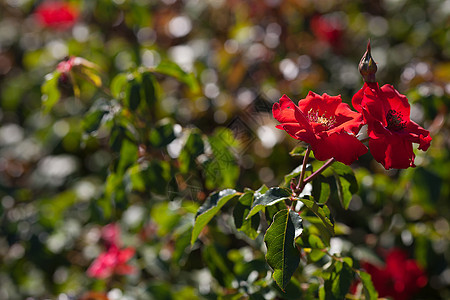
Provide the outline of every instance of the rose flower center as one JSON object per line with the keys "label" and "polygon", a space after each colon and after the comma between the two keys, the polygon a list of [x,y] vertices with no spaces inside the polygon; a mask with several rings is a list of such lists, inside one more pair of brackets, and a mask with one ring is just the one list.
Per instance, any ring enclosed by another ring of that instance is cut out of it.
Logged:
{"label": "rose flower center", "polygon": [[387,126],[386,128],[392,131],[399,131],[405,128],[406,126],[406,122],[401,122],[403,121],[403,117],[402,114],[394,110],[390,109],[387,114],[386,116]]}
{"label": "rose flower center", "polygon": [[318,123],[323,125],[327,130],[333,128],[336,123],[336,119],[335,116],[326,117],[325,114],[319,115],[319,113],[317,110],[315,111],[311,108],[308,112],[307,117],[310,122]]}

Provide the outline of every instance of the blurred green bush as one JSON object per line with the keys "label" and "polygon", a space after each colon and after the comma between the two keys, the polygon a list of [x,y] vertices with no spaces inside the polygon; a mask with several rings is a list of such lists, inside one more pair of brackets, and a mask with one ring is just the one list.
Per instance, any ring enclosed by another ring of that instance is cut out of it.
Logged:
{"label": "blurred green bush", "polygon": [[[332,242],[332,249],[358,259],[374,258],[379,248],[403,247],[424,267],[430,281],[415,299],[450,299],[449,203],[450,195],[449,125],[450,89],[450,6],[448,1],[338,1],[268,0],[262,1],[182,0],[113,0],[66,1],[71,8],[54,21],[42,12],[43,1],[8,0],[0,2],[0,299],[78,299],[89,290],[109,291],[109,299],[182,299],[243,297],[243,289],[248,295],[268,271],[261,248],[262,236],[253,241],[245,238],[230,225],[230,220],[219,216],[208,228],[206,246],[189,248],[193,217],[209,192],[219,188],[256,189],[263,183],[270,187],[284,181],[284,175],[302,163],[299,158],[286,155],[297,143],[275,128],[276,122],[270,114],[272,104],[284,93],[297,100],[304,98],[309,90],[341,96],[349,104],[351,97],[363,84],[356,67],[370,37],[373,56],[378,65],[378,82],[391,84],[408,97],[412,107],[411,118],[431,132],[434,141],[427,153],[417,152],[415,169],[386,171],[366,154],[353,167],[360,186],[347,211],[331,200],[329,206],[341,230]],[[131,262],[139,271],[135,274],[102,281],[86,277],[86,269],[102,250],[101,227],[112,222],[120,223],[124,245],[135,247],[137,252]],[[81,57],[100,66],[97,70],[49,82],[55,103],[43,113],[41,86],[66,56]],[[266,299],[298,296],[267,291]],[[123,99],[130,110],[118,113],[115,102]],[[147,101],[151,110],[139,109],[140,101]],[[202,143],[217,145],[218,149],[201,149]],[[136,136],[148,137],[150,145],[140,143]],[[124,134],[108,137],[113,127]],[[315,297],[309,289],[303,298]],[[202,172],[195,171],[200,159]]]}

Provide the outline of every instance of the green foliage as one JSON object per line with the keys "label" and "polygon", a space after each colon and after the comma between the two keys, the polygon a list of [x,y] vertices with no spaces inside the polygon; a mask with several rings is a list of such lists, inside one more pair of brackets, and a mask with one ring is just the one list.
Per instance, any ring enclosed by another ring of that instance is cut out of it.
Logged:
{"label": "green foliage", "polygon": [[275,188],[271,188],[263,194],[259,193],[255,196],[255,199],[251,207],[251,209],[246,218],[248,219],[260,211],[264,209],[268,206],[271,206],[283,201],[288,200],[291,194],[288,190],[281,188],[277,187]]}
{"label": "green foliage", "polygon": [[330,216],[330,211],[326,205],[322,204],[322,205],[317,203],[310,197],[305,197],[303,198],[299,198],[298,200],[305,204],[305,206],[315,214],[320,219],[330,235],[334,235],[334,225]]}
{"label": "green foliage", "polygon": [[255,214],[248,219],[246,218],[249,213],[255,199],[253,191],[247,191],[239,197],[239,201],[234,208],[233,213],[234,221],[235,225],[238,230],[244,232],[248,236],[254,240],[258,235],[258,229],[260,222],[260,218],[259,214]]}
{"label": "green foliage", "polygon": [[[352,2],[323,4],[303,3],[301,9],[292,1],[282,1],[274,6],[242,1],[239,6],[225,0],[221,3],[178,1],[175,7],[159,1],[82,1],[69,1],[80,13],[76,23],[60,29],[42,24],[37,16],[41,2],[9,1],[0,4],[0,105],[0,224],[0,299],[86,299],[87,292],[95,290],[112,298],[143,299],[377,299],[378,294],[370,274],[360,268],[363,261],[383,265],[383,253],[393,248],[402,248],[425,269],[429,283],[414,296],[418,298],[449,299],[450,291],[445,282],[449,254],[445,241],[449,240],[450,154],[447,140],[450,99],[446,83],[450,81],[449,51],[444,4],[437,1],[389,1],[381,10],[377,5]],[[427,153],[414,149],[417,168],[385,171],[366,154],[349,166],[335,162],[319,174],[315,172],[325,165],[310,153],[302,169],[307,147],[278,130],[270,112],[274,101],[285,92],[296,104],[311,90],[338,96],[348,103],[363,83],[348,75],[363,53],[368,32],[372,35],[373,57],[384,64],[378,82],[392,84],[408,96],[414,121],[431,131],[433,142]],[[132,275],[115,274],[104,279],[90,278],[85,271],[109,247],[102,228],[111,222],[121,226],[120,247],[134,247],[137,253],[129,260],[135,271]],[[322,31],[330,21],[335,29],[332,40]],[[73,65],[64,71],[58,64],[76,57]],[[357,294],[350,295],[349,286],[358,284]],[[415,16],[417,26],[411,26],[411,16]],[[308,182],[298,186],[301,177]]]}
{"label": "green foliage", "polygon": [[299,252],[295,245],[295,241],[300,235],[302,231],[302,220],[297,212],[287,209],[279,211],[274,217],[274,220],[271,225],[267,230],[264,238],[267,248],[266,258],[268,263],[274,270],[273,277],[280,288],[284,290],[290,282],[291,277],[297,268],[300,261]]}
{"label": "green foliage", "polygon": [[233,189],[227,189],[210,195],[205,202],[199,209],[196,215],[194,227],[192,233],[191,241],[191,245],[196,241],[199,235],[202,230],[207,224],[220,210],[227,202],[240,194]]}
{"label": "green foliage", "polygon": [[61,74],[60,72],[56,71],[52,72],[54,73],[49,74],[45,77],[45,81],[42,86],[41,88],[42,96],[42,103],[44,108],[44,112],[48,113],[59,100],[60,96],[60,92],[58,88],[58,79],[60,78]]}
{"label": "green foliage", "polygon": [[152,71],[170,76],[175,78],[181,82],[185,83],[194,94],[199,93],[200,87],[196,78],[192,73],[188,73],[184,71],[175,63],[171,61],[166,60],[158,64]]}
{"label": "green foliage", "polygon": [[187,174],[191,170],[196,170],[196,160],[198,156],[204,152],[204,145],[202,137],[198,130],[191,130],[188,136],[184,146],[180,154],[178,159],[180,164],[180,171]]}
{"label": "green foliage", "polygon": [[378,294],[373,285],[370,274],[367,273],[362,271],[360,271],[357,273],[363,284],[363,292],[364,290],[365,299],[371,300],[374,299],[378,299]]}

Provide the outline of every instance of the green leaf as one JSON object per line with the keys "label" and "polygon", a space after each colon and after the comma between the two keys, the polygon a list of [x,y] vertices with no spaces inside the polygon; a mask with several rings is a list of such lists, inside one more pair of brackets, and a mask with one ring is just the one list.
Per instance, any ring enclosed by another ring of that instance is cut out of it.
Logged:
{"label": "green leaf", "polygon": [[[355,175],[352,169],[348,166],[342,163],[338,162],[334,162],[331,166],[322,173],[321,176],[325,177],[325,182],[328,182],[333,193],[337,192],[337,196],[340,202],[344,209],[348,209],[353,193],[354,195],[358,190],[358,186]],[[330,181],[333,180],[333,182]]]}
{"label": "green leaf", "polygon": [[365,299],[370,300],[374,300],[378,299],[378,293],[375,288],[372,281],[371,276],[371,275],[363,271],[359,271],[358,274],[360,278],[363,285],[363,290],[365,297]]}
{"label": "green leaf", "polygon": [[351,284],[353,280],[353,272],[351,268],[347,263],[343,262],[336,262],[335,271],[333,273],[331,278],[332,282],[331,287],[331,291],[335,298],[336,299],[345,299],[345,295],[347,294]]}
{"label": "green leaf", "polygon": [[173,231],[174,228],[178,223],[181,217],[179,213],[171,207],[169,202],[160,202],[152,206],[150,215],[157,225],[157,233],[160,237],[164,237],[168,234]]}
{"label": "green leaf", "polygon": [[116,208],[126,209],[128,202],[126,197],[125,188],[123,182],[123,174],[111,173],[107,177],[103,197],[96,202],[104,218],[110,218]]}
{"label": "green leaf", "polygon": [[293,178],[297,177],[301,174],[302,166],[303,165],[301,165],[297,167],[292,171],[284,177],[285,181],[285,185],[289,186],[290,183]]}
{"label": "green leaf", "polygon": [[138,157],[138,148],[136,144],[132,142],[127,139],[125,139],[122,141],[120,153],[117,164],[116,172],[119,174],[124,174],[127,168],[134,164],[137,161]]}
{"label": "green leaf", "polygon": [[285,209],[278,212],[274,217],[274,219],[271,225],[267,230],[264,238],[267,248],[266,260],[270,266],[274,269],[273,278],[281,289],[284,290],[289,283],[292,276],[299,264],[300,260],[300,254],[295,244],[295,239],[299,237],[302,231],[302,220],[297,212]]}
{"label": "green leaf", "polygon": [[162,61],[159,65],[155,67],[153,71],[159,73],[173,77],[182,82],[186,84],[194,94],[200,93],[200,87],[198,82],[193,73],[188,73],[183,70],[175,63],[171,61]]}
{"label": "green leaf", "polygon": [[102,124],[104,115],[108,113],[110,109],[110,105],[108,103],[106,99],[101,98],[94,102],[94,103],[89,110],[82,120],[82,124],[83,128],[86,132],[91,133],[97,130],[100,126]]}
{"label": "green leaf", "polygon": [[265,208],[265,207],[273,205],[279,202],[287,199],[291,196],[291,192],[286,189],[276,187],[270,189],[262,195],[255,195],[255,200],[247,217],[246,218],[248,219],[257,213]]}
{"label": "green leaf", "polygon": [[264,183],[259,189],[255,191],[255,196],[260,195],[266,193],[269,189]]}
{"label": "green leaf", "polygon": [[313,216],[302,216],[302,218],[306,221],[307,221],[313,225],[308,227],[310,232],[315,235],[320,236],[321,240],[327,245],[325,246],[330,246],[330,238],[335,235],[330,232],[330,231],[325,225],[321,219],[321,218]]}
{"label": "green leaf", "polygon": [[123,140],[127,140],[135,144],[137,144],[136,134],[137,136],[136,130],[133,126],[128,118],[121,116],[114,116],[114,119],[110,122],[113,123],[110,137],[109,142],[111,149],[115,152],[119,152],[121,151]]}
{"label": "green leaf", "polygon": [[219,192],[214,193],[208,197],[204,204],[200,207],[196,215],[194,227],[192,231],[191,241],[191,245],[193,245],[202,230],[207,224],[217,213],[227,202],[236,196],[240,194],[236,190],[232,189],[226,189]]}
{"label": "green leaf", "polygon": [[320,259],[327,254],[322,251],[323,250],[317,249],[312,249],[308,256],[312,262],[316,262],[320,260]]}
{"label": "green leaf", "polygon": [[54,227],[58,221],[64,218],[64,213],[66,210],[77,202],[77,195],[75,191],[71,190],[67,190],[60,193],[51,198],[38,201],[39,210],[40,216],[40,222],[44,225],[50,227]]}
{"label": "green leaf", "polygon": [[184,173],[188,173],[192,169],[196,167],[195,161],[198,156],[204,152],[204,145],[202,137],[199,130],[191,130],[187,139],[182,149],[178,158],[180,165],[180,172]]}
{"label": "green leaf", "polygon": [[275,215],[280,211],[284,209],[286,209],[286,205],[283,200],[282,202],[277,202],[276,204],[269,206],[265,207],[264,212],[265,218],[269,226],[272,222],[274,218]]}
{"label": "green leaf", "polygon": [[208,143],[212,151],[213,157],[211,158],[203,164],[205,171],[206,182],[205,183],[207,188],[211,189],[222,188],[227,188],[234,187],[239,176],[240,170],[235,157],[232,151],[233,147],[237,144],[232,132],[227,128],[219,128],[214,131],[213,135],[208,137]]}
{"label": "green leaf", "polygon": [[358,185],[353,170],[348,166],[339,162],[335,162],[330,168],[334,175],[336,182],[338,196],[342,205],[347,210],[353,194],[355,194],[358,190]]}
{"label": "green leaf", "polygon": [[122,99],[125,95],[125,89],[127,85],[128,81],[128,79],[130,75],[122,73],[117,75],[112,79],[111,85],[110,83],[110,88],[112,96],[116,99]]}
{"label": "green leaf", "polygon": [[126,104],[130,109],[130,110],[135,111],[138,107],[140,103],[141,100],[140,85],[136,79],[132,79],[129,83],[128,98]]}
{"label": "green leaf", "polygon": [[352,194],[349,189],[350,187],[350,183],[345,179],[339,176],[335,176],[337,191],[338,196],[341,203],[344,208],[347,209],[350,203],[352,196]]}
{"label": "green leaf", "polygon": [[298,146],[294,148],[288,153],[292,156],[304,156],[306,149],[307,148],[302,146]]}
{"label": "green leaf", "polygon": [[144,92],[144,98],[149,108],[150,109],[154,109],[157,102],[156,89],[155,90],[156,81],[154,77],[154,75],[149,72],[146,72],[142,74],[142,85]]}
{"label": "green leaf", "polygon": [[254,200],[254,195],[253,191],[249,191],[241,195],[238,202],[233,211],[233,216],[235,225],[238,230],[244,232],[248,236],[254,240],[258,235],[258,231],[257,230],[259,226],[260,222],[260,217],[258,213],[249,219],[244,218],[248,215]]}
{"label": "green leaf", "polygon": [[44,110],[45,113],[48,113],[54,106],[58,101],[60,97],[60,92],[58,88],[58,80],[61,75],[61,73],[57,71],[53,71],[55,72],[45,75],[45,81],[42,86],[41,88],[42,98],[42,103]]}
{"label": "green leaf", "polygon": [[172,256],[172,268],[174,269],[184,265],[188,258],[190,251],[189,252],[190,246],[189,248],[191,236],[192,227],[191,225],[184,230],[180,232],[176,231],[174,235],[175,244],[174,249]]}
{"label": "green leaf", "polygon": [[304,203],[306,207],[312,211],[317,217],[319,217],[325,227],[329,232],[332,235],[334,235],[334,225],[331,220],[330,216],[330,212],[328,208],[325,204],[321,205],[315,202],[313,198],[311,196],[311,198],[307,196],[302,198],[298,198],[296,199]]}
{"label": "green leaf", "polygon": [[174,175],[175,175],[170,163],[170,162],[162,160],[153,159],[149,162],[141,166],[141,175],[143,179],[148,190],[149,190],[153,193],[166,196],[168,193],[169,186],[171,182],[173,182]]}
{"label": "green leaf", "polygon": [[166,118],[161,120],[156,124],[155,128],[152,129],[149,134],[149,140],[152,146],[159,148],[167,146],[169,144],[176,138],[174,130],[174,124],[170,119]]}
{"label": "green leaf", "polygon": [[[293,149],[288,153],[292,156],[305,156],[307,148],[308,147],[298,146]],[[309,157],[309,158],[314,159],[315,159],[313,152],[311,150]]]}
{"label": "green leaf", "polygon": [[124,181],[127,192],[135,191],[144,192],[146,188],[146,185],[144,179],[142,175],[141,165],[140,164],[136,164],[128,168],[124,176]]}
{"label": "green leaf", "polygon": [[327,202],[331,194],[331,190],[330,185],[328,181],[329,179],[324,177],[320,175],[312,181],[313,188],[312,191],[312,196],[313,196],[315,200],[316,198],[318,203],[322,204]]}
{"label": "green leaf", "polygon": [[203,259],[211,273],[214,277],[222,286],[227,287],[231,287],[232,280],[235,280],[235,276],[233,273],[233,263],[229,260],[227,256],[227,252],[225,248],[216,243],[212,243],[209,245],[205,246],[202,253]]}

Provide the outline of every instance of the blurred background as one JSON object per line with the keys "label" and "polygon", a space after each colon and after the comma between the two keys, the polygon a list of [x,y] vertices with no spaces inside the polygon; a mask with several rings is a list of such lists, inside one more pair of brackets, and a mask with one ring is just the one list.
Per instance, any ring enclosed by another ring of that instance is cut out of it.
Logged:
{"label": "blurred background", "polygon": [[[238,154],[240,176],[235,186],[239,190],[248,187],[256,189],[263,183],[270,187],[281,183],[285,175],[301,163],[301,159],[287,154],[298,142],[276,128],[270,112],[272,106],[284,93],[297,102],[311,90],[320,94],[341,95],[344,102],[351,103],[351,97],[364,84],[357,68],[370,38],[372,55],[378,66],[377,78],[380,85],[391,84],[409,99],[411,106],[411,119],[430,131],[433,141],[427,153],[416,151],[416,169],[386,171],[367,154],[354,165],[360,188],[348,211],[340,211],[339,204],[334,207],[336,220],[350,228],[341,244],[362,245],[370,249],[402,247],[425,268],[429,282],[417,299],[450,299],[450,224],[450,146],[448,112],[450,102],[450,1],[428,0],[324,1],[300,0],[117,0],[53,1],[1,0],[0,8],[0,299],[74,299],[90,289],[102,290],[102,285],[84,274],[90,263],[101,252],[100,227],[114,220],[122,224],[124,243],[139,248],[140,253],[133,263],[145,271],[123,280],[110,296],[114,299],[176,299],[213,293],[213,289],[200,283],[214,281],[200,262],[185,266],[176,272],[168,267],[167,252],[171,245],[163,239],[172,228],[166,224],[162,225],[156,216],[163,207],[145,209],[147,198],[138,199],[116,219],[99,217],[95,203],[101,196],[112,155],[100,136],[86,136],[81,126],[81,114],[89,109],[94,99],[105,96],[90,83],[80,83],[80,97],[74,97],[71,86],[60,84],[61,100],[50,113],[44,114],[41,108],[41,86],[46,75],[68,56],[82,57],[101,66],[103,83],[108,87],[114,75],[127,72],[141,66],[151,68],[166,60],[176,62],[185,72],[192,72],[201,84],[201,93],[187,93],[180,82],[168,77],[159,77],[161,116],[170,117],[183,127],[198,127],[207,135],[219,126],[231,128],[242,145]],[[157,298],[161,291],[180,294],[171,298]],[[154,233],[154,224],[159,228],[168,228]],[[150,230],[156,237],[150,238],[145,233]]]}

